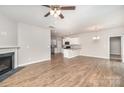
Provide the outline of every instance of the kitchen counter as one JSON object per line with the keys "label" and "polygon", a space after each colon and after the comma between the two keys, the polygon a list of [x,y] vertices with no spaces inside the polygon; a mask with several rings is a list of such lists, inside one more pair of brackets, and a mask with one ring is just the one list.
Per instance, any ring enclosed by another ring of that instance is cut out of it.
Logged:
{"label": "kitchen counter", "polygon": [[72,58],[80,55],[80,48],[71,48],[69,49],[63,49],[63,53],[65,58]]}

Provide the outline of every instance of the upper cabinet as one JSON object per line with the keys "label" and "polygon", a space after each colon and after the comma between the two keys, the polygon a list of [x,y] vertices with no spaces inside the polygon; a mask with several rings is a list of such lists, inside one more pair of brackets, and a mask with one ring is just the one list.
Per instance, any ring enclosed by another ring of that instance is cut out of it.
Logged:
{"label": "upper cabinet", "polygon": [[63,41],[63,45],[65,45],[65,42],[69,42],[70,45],[80,45],[79,38],[77,37],[72,38],[68,37],[66,38],[64,38]]}

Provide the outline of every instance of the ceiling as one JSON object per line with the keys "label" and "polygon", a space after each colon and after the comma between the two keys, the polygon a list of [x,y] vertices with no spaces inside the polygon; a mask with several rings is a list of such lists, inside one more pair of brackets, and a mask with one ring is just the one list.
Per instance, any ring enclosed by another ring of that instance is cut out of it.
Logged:
{"label": "ceiling", "polygon": [[18,6],[14,6],[10,5],[12,6],[0,6],[0,12],[4,15],[18,22],[21,22],[35,25],[43,27],[47,27],[48,28],[49,26],[53,26],[57,34],[64,36],[67,35],[72,34],[89,31],[95,30],[95,27],[102,29],[106,27],[110,26],[114,24],[116,24],[122,21],[122,16],[124,16],[123,14],[124,6],[114,5],[107,6],[103,5],[81,5],[76,6],[76,10],[72,10],[62,11],[63,14],[65,18],[63,19],[58,18],[54,18],[53,16],[44,17],[44,16],[49,10],[47,7],[35,5]]}

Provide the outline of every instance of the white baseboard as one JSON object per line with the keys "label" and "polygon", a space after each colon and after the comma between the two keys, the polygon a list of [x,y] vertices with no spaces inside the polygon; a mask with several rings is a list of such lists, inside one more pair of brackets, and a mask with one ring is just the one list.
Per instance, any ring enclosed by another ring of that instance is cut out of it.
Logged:
{"label": "white baseboard", "polygon": [[120,54],[109,54],[112,55],[122,55]]}
{"label": "white baseboard", "polygon": [[109,57],[105,57],[97,56],[86,55],[80,54],[80,56],[92,57],[97,58],[108,59],[109,59]]}
{"label": "white baseboard", "polygon": [[26,66],[32,64],[38,63],[46,61],[49,61],[51,59],[49,58],[50,59],[45,59],[33,61],[23,64],[19,64],[18,67],[21,67]]}

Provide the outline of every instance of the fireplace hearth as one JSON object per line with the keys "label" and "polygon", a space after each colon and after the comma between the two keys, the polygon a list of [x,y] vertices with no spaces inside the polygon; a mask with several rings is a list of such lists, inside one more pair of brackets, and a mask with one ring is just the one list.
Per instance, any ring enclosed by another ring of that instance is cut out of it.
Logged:
{"label": "fireplace hearth", "polygon": [[0,75],[1,75],[12,70],[14,67],[14,52],[10,52],[12,53],[8,53],[0,54]]}

